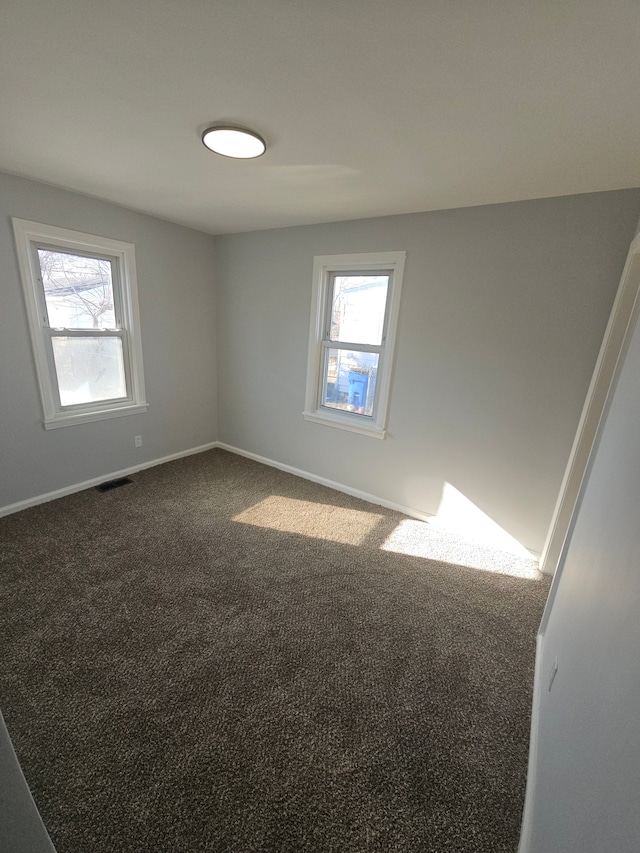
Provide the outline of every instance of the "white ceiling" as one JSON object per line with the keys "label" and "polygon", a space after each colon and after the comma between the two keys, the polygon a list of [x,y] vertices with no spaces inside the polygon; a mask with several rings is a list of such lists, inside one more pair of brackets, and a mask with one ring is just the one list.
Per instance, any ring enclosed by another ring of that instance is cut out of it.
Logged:
{"label": "white ceiling", "polygon": [[[640,186],[640,1],[632,0],[278,0],[5,0],[0,11],[0,169],[85,193],[214,234]],[[208,152],[200,142],[200,131],[218,119],[252,127],[266,138],[269,151],[257,161],[230,161]]]}

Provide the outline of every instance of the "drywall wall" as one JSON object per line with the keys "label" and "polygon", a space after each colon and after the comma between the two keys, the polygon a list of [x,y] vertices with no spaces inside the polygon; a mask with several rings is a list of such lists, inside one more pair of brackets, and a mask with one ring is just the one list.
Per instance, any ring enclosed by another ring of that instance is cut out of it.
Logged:
{"label": "drywall wall", "polygon": [[[223,442],[425,513],[437,514],[445,487],[448,483],[530,550],[541,551],[593,369],[640,210],[640,190],[619,191],[223,236],[216,239],[219,438]],[[387,438],[381,441],[303,420],[313,256],[368,251],[407,251],[407,256]]]}
{"label": "drywall wall", "polygon": [[[211,236],[56,188],[0,173],[0,508],[117,471],[212,442],[216,439],[214,240]],[[11,216],[94,234],[135,244],[145,378],[149,408],[147,413],[45,431],[11,226]],[[134,435],[143,435],[143,447],[134,449]]]}
{"label": "drywall wall", "polygon": [[[553,849],[567,853],[600,853],[605,850],[632,853],[640,849],[640,812],[638,808],[638,779],[640,775],[640,740],[638,736],[638,710],[640,706],[640,678],[638,673],[640,578],[640,527],[637,522],[640,493],[640,329],[637,323],[594,450],[543,621],[543,632],[539,642],[533,736],[521,853],[547,853]],[[548,688],[557,658],[557,674]]]}
{"label": "drywall wall", "polygon": [[0,850],[10,853],[56,853],[36,806],[14,751],[2,714],[0,712]]}

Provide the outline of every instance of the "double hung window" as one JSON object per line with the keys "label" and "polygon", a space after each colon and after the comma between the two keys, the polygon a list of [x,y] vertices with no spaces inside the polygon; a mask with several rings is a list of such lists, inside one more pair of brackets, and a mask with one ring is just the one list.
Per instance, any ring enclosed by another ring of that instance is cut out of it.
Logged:
{"label": "double hung window", "polygon": [[110,417],[146,411],[136,287],[134,247],[130,244],[22,220],[14,219],[13,223],[44,415],[44,424],[47,429]]}
{"label": "double hung window", "polygon": [[382,438],[385,433],[394,347],[405,253],[382,253],[376,254],[315,257],[314,277],[305,418]]}

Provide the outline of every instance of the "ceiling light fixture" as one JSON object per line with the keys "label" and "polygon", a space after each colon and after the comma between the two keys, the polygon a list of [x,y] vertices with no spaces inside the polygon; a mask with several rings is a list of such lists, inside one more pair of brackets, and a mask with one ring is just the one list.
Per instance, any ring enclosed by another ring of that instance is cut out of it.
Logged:
{"label": "ceiling light fixture", "polygon": [[258,134],[248,129],[232,126],[220,126],[211,127],[205,130],[202,135],[202,141],[205,146],[212,151],[223,156],[239,159],[251,159],[261,156],[266,151],[266,143]]}

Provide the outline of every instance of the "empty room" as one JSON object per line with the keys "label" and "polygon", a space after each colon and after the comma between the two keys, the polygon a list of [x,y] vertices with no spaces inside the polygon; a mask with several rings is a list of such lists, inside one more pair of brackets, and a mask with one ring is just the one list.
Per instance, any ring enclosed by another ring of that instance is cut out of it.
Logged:
{"label": "empty room", "polygon": [[9,853],[392,853],[630,853],[640,848],[637,721],[640,576],[640,379],[640,7],[633,3],[406,0],[178,2],[167,0],[23,0],[4,4],[0,39],[0,849]]}

